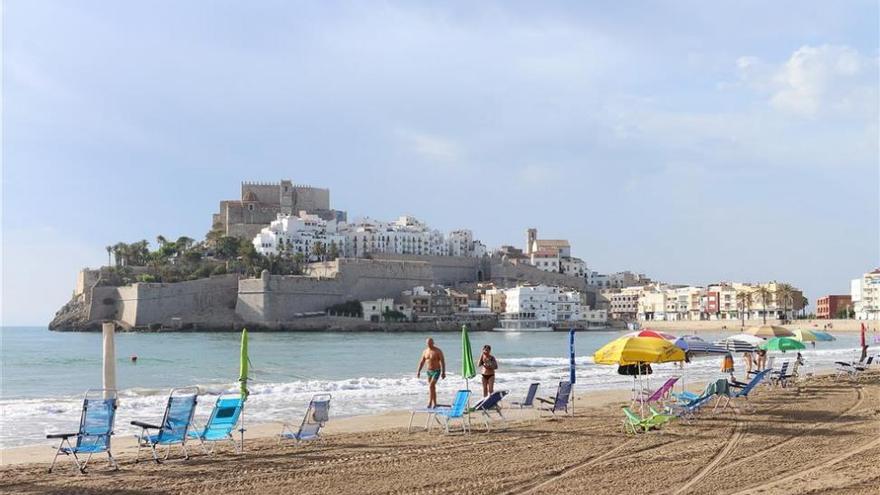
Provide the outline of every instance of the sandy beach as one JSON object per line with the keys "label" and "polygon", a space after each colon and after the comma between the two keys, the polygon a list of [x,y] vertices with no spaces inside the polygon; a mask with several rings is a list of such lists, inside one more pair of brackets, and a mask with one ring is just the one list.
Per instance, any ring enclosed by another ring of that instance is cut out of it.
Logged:
{"label": "sandy beach", "polygon": [[[650,328],[661,330],[673,331],[677,333],[722,332],[736,332],[763,324],[762,320],[746,320],[744,327],[741,320],[706,320],[692,321],[688,320],[670,321],[640,321],[641,328]],[[880,332],[880,321],[870,320],[850,320],[834,319],[830,320],[818,319],[797,320],[791,323],[782,324],[777,320],[767,320],[766,324],[781,326],[791,330],[798,329],[807,329],[822,330],[826,325],[830,325],[829,330],[834,333],[841,332],[859,332],[862,322],[868,327],[869,339],[873,338],[873,330]]]}
{"label": "sandy beach", "polygon": [[193,447],[190,461],[175,459],[159,466],[151,462],[134,463],[130,443],[116,441],[120,471],[110,471],[104,462],[96,462],[87,475],[78,474],[65,458],[53,474],[45,473],[52,454],[50,447],[10,449],[3,453],[0,490],[5,493],[214,493],[221,491],[240,493],[581,493],[587,490],[594,493],[875,493],[880,479],[880,373],[873,371],[857,383],[826,376],[811,378],[788,388],[761,386],[750,401],[756,412],[705,412],[692,422],[676,421],[659,432],[629,436],[621,432],[620,405],[626,401],[627,391],[618,391],[581,396],[572,417],[499,423],[488,433],[476,427],[470,435],[405,431],[409,413],[332,420],[323,439],[312,443],[279,445],[270,435],[276,432],[277,424],[250,429],[245,455],[235,455],[225,448],[210,456]]}

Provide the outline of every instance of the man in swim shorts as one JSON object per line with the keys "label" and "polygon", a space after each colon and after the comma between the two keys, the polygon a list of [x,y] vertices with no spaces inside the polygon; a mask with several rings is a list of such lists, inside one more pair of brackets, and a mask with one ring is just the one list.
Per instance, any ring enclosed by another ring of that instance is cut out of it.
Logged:
{"label": "man in swim shorts", "polygon": [[428,408],[433,408],[437,406],[436,393],[436,385],[440,378],[445,379],[445,359],[441,349],[435,346],[432,338],[428,338],[426,342],[426,348],[422,353],[417,372],[417,378],[419,378],[423,368],[427,363],[427,369],[426,374],[428,379],[429,393],[429,397]]}

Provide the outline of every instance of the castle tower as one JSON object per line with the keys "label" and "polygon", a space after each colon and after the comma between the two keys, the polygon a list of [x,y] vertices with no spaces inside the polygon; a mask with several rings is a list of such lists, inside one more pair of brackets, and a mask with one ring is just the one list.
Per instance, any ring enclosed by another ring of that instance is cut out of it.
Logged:
{"label": "castle tower", "polygon": [[526,256],[532,254],[533,247],[537,238],[537,228],[529,228],[527,231],[527,243],[525,251]]}
{"label": "castle tower", "polygon": [[292,215],[294,212],[294,188],[291,180],[281,180],[279,189],[280,203],[280,213],[286,215]]}

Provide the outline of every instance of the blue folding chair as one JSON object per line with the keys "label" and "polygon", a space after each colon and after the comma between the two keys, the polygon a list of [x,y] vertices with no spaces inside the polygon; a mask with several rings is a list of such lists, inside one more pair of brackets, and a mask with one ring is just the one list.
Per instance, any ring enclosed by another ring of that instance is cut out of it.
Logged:
{"label": "blue folding chair", "polygon": [[[217,442],[230,440],[236,452],[240,453],[240,447],[235,441],[233,434],[245,404],[240,395],[219,395],[208,420],[203,428],[195,428],[191,425],[191,429],[187,434],[189,438],[199,440],[206,454],[212,453]],[[211,443],[211,450],[207,450],[207,443]],[[244,429],[238,430],[243,433]]]}
{"label": "blue folding chair", "polygon": [[[161,426],[139,421],[131,421],[132,425],[142,428],[141,433],[136,436],[138,443],[137,456],[135,462],[139,462],[140,458],[139,454],[142,447],[150,447],[153,459],[156,463],[161,463],[156,448],[163,445],[167,447],[163,460],[167,460],[171,450],[171,445],[180,445],[184,455],[184,459],[189,459],[186,444],[188,429],[192,421],[196,407],[199,390],[197,386],[184,388],[172,389],[169,395]],[[148,430],[154,430],[158,433],[148,434]]]}
{"label": "blue folding chair", "polygon": [[[117,392],[113,389],[89,389],[84,396],[79,428],[76,433],[47,434],[47,439],[61,439],[60,444],[48,472],[52,472],[59,454],[71,455],[77,467],[81,473],[85,473],[87,465],[93,454],[106,452],[111,466],[118,471],[118,465],[111,452],[111,438],[113,431],[117,406]],[[81,462],[79,456],[80,454],[88,456]],[[73,437],[77,438],[75,444],[70,442]]]}
{"label": "blue folding chair", "polygon": [[503,421],[505,419],[501,411],[500,404],[501,400],[508,394],[508,391],[496,391],[482,399],[475,405],[471,408],[470,412],[479,412],[482,419],[485,425],[487,433],[490,429],[490,423],[491,417],[490,412],[495,412]]}
{"label": "blue folding chair", "polygon": [[557,393],[554,399],[548,399],[537,397],[535,399],[548,405],[549,406],[539,408],[543,411],[550,412],[554,417],[556,413],[561,411],[567,413],[572,389],[572,385],[570,381],[560,381],[558,386]]}
{"label": "blue folding chair", "polygon": [[470,396],[470,390],[458,390],[455,397],[453,404],[449,405],[439,405],[434,409],[433,417],[440,425],[444,427],[446,434],[450,433],[450,425],[452,421],[456,419],[460,421],[462,427],[462,431],[466,433],[469,432],[469,425],[466,419],[468,411],[468,404]]}
{"label": "blue folding chair", "polygon": [[320,431],[329,419],[329,414],[331,394],[318,394],[313,396],[298,430],[294,432],[290,424],[286,423],[283,425],[279,440],[288,439],[296,440],[298,442],[312,440],[320,438]]}
{"label": "blue folding chair", "polygon": [[[732,399],[743,398],[748,402],[748,396],[753,389],[769,374],[771,373],[771,370],[767,369],[759,372],[745,385],[738,391],[731,395],[721,398],[726,401],[722,410],[722,411],[730,405],[736,409],[736,405],[732,403]],[[731,384],[730,386],[734,388],[739,388],[737,384]],[[718,404],[717,402],[715,407],[717,410]]]}

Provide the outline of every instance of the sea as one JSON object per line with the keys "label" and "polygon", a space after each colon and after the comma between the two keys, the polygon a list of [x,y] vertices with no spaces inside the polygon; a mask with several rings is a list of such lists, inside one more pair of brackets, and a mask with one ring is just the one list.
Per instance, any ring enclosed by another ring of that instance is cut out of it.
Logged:
{"label": "sea", "polygon": [[[249,343],[252,381],[244,419],[249,424],[300,420],[311,396],[321,393],[332,394],[331,414],[338,417],[369,414],[424,406],[427,402],[425,376],[416,379],[416,367],[428,336],[445,352],[448,370],[446,379],[439,383],[439,397],[450,401],[457,389],[468,386],[476,393],[480,392],[479,378],[466,383],[461,374],[461,336],[457,333],[396,332],[344,333],[319,332],[251,333]],[[53,332],[44,327],[4,327],[0,329],[0,411],[0,448],[47,443],[45,435],[54,432],[76,431],[85,390],[102,386],[102,337],[100,333]],[[237,391],[240,334],[232,332],[194,332],[190,333],[120,333],[116,334],[117,384],[120,399],[115,432],[120,435],[135,434],[130,420],[160,422],[170,388],[198,385],[201,393],[196,419],[206,419],[218,394]],[[515,400],[521,398],[530,383],[541,382],[540,396],[552,396],[559,381],[569,377],[568,332],[524,333],[471,332],[470,337],[475,359],[482,345],[490,344],[499,364],[495,389],[508,389]],[[597,348],[626,332],[619,331],[593,331],[576,333],[576,393],[607,389],[632,389],[633,378],[616,374],[616,367],[593,364],[591,355]],[[803,351],[808,372],[833,368],[834,361],[858,359],[858,334],[839,333],[836,341],[820,343]],[[674,364],[656,365],[648,386],[657,386],[668,376],[681,374],[687,383],[702,383],[720,376],[720,357],[698,358],[681,370]],[[700,333],[705,340],[720,339],[731,333]],[[777,362],[795,357],[791,352],[777,356]],[[742,360],[736,358],[737,374],[742,376]]]}

